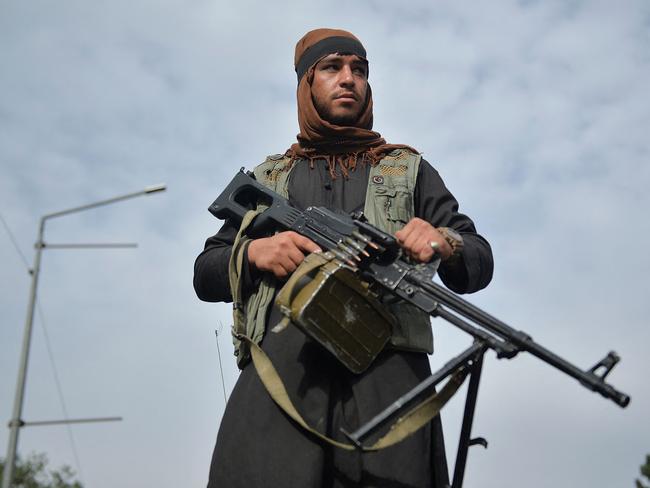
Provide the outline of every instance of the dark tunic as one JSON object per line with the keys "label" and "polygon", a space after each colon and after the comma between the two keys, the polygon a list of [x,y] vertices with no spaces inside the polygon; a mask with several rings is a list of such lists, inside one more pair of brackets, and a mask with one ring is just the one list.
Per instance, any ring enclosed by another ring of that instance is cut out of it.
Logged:
{"label": "dark tunic", "polygon": [[[401,443],[376,453],[349,452],[329,446],[313,438],[287,418],[268,396],[251,363],[243,370],[228,402],[220,428],[211,466],[209,487],[287,487],[316,488],[352,486],[404,487],[445,486],[447,477],[440,418]],[[356,375],[348,371],[328,353],[310,341],[296,328],[290,327],[279,334],[267,333],[261,345],[274,363],[299,411],[308,422],[327,435],[345,441],[339,429],[354,430],[430,374],[427,354],[390,350],[384,351],[364,374]],[[437,172],[423,159],[419,169],[414,197],[415,215],[438,227],[452,227],[463,235],[465,245],[461,259],[453,267],[442,264],[439,273],[446,286],[458,293],[474,292],[486,286],[491,279],[493,265],[490,246],[476,231],[472,220],[458,212],[457,201],[446,188]],[[369,167],[361,166],[347,178],[338,177],[332,181],[325,163],[311,168],[301,161],[292,171],[288,183],[291,204],[303,209],[310,205],[322,206],[347,212],[364,209]],[[238,227],[227,221],[218,233],[207,240],[205,248],[195,262],[194,287],[200,299],[208,301],[231,301],[228,279],[228,261]],[[278,309],[271,308],[267,331],[281,319]],[[256,275],[252,273],[244,277],[244,289],[256,287]]]}

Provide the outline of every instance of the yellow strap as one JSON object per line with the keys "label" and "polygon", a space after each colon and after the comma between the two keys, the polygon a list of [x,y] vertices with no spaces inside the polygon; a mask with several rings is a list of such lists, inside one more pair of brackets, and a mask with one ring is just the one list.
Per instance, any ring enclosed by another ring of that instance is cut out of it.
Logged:
{"label": "yellow strap", "polygon": [[229,264],[229,281],[233,303],[233,310],[234,332],[238,334],[243,332],[245,328],[244,324],[245,320],[245,316],[241,299],[242,293],[242,282],[241,278],[243,274],[244,251],[247,249],[246,243],[250,240],[245,236],[245,231],[257,215],[258,215],[267,207],[259,207],[258,209],[249,211],[244,215],[240,228],[234,241]]}
{"label": "yellow strap", "polygon": [[468,373],[466,369],[461,367],[450,378],[440,391],[432,395],[395,422],[387,433],[374,444],[371,448],[365,450],[379,450],[397,443],[411,435],[431,421],[442,409],[445,405],[457,391],[463,383]]}
{"label": "yellow strap", "polygon": [[319,252],[317,253],[310,253],[301,263],[278,293],[276,299],[276,303],[284,313],[291,308],[291,303],[294,298],[294,293],[296,285],[301,278],[335,258],[329,252],[323,253]]}
{"label": "yellow strap", "polygon": [[[391,426],[389,431],[372,446],[361,446],[362,451],[377,451],[398,443],[414,433],[434,418],[459,388],[467,375],[467,371],[461,367],[453,375],[441,390],[433,395],[400,418]],[[248,343],[250,347],[252,359],[258,375],[270,396],[283,411],[299,425],[309,432],[327,443],[346,450],[355,450],[357,446],[335,440],[321,433],[307,423],[294,406],[280,377],[266,353],[248,337],[243,335],[239,338]]]}
{"label": "yellow strap", "polygon": [[238,365],[241,369],[247,360],[248,354],[246,350],[242,348],[241,341],[237,339],[239,335],[246,334],[261,339],[262,333],[254,333],[254,326],[248,331],[247,324],[248,320],[246,306],[242,299],[242,286],[243,282],[242,278],[244,271],[243,267],[245,254],[251,241],[246,235],[245,232],[255,218],[269,206],[260,205],[254,210],[248,211],[244,216],[238,232],[234,241],[229,262],[228,276],[233,303],[233,320],[232,329],[233,339]]}

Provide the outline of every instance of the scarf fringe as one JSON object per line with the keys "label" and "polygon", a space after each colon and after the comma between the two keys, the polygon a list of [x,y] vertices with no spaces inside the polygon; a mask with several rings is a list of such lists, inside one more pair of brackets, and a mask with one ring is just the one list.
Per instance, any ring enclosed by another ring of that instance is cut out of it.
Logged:
{"label": "scarf fringe", "polygon": [[298,152],[290,149],[285,153],[290,159],[286,169],[290,169],[296,160],[305,159],[309,162],[310,169],[314,169],[317,160],[324,160],[327,165],[329,174],[334,181],[337,177],[337,167],[344,178],[348,179],[350,173],[356,170],[357,166],[368,164],[375,167],[388,151],[383,147],[379,146],[365,151],[361,151],[339,154],[331,154],[326,153],[320,154],[298,154]]}

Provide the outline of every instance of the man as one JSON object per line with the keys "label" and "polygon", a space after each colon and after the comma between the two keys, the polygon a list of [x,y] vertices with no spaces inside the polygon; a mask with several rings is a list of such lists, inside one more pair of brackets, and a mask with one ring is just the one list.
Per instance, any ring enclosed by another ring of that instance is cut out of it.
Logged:
{"label": "man", "polygon": [[[256,178],[286,197],[299,209],[313,204],[347,212],[363,209],[370,222],[396,235],[405,253],[415,261],[428,262],[437,252],[443,260],[438,272],[446,286],[460,294],[484,288],[491,280],[493,263],[489,244],[477,233],[471,219],[458,212],[458,205],[434,169],[409,146],[388,144],[372,128],[372,95],[368,79],[368,61],[362,43],[347,31],[319,28],[306,34],[296,45],[295,64],[298,80],[298,141],[283,154],[271,156],[255,170]],[[276,367],[294,404],[308,423],[326,436],[345,441],[340,428],[352,431],[430,374],[427,355],[433,348],[429,318],[408,306],[397,304],[390,309],[397,318],[390,344],[363,374],[351,373],[331,355],[293,326],[277,334],[269,332],[282,318],[272,300],[287,277],[296,270],[307,254],[321,251],[315,243],[293,232],[281,232],[267,238],[250,239],[228,220],[218,234],[208,239],[204,250],[196,260],[194,284],[198,297],[207,301],[231,301],[235,289],[239,312],[244,309],[244,332],[258,342]],[[272,401],[249,361],[246,345],[236,344],[239,366],[243,369],[228,403],[218,435],[210,472],[209,487],[415,487],[446,486],[447,472],[439,418],[399,444],[374,453],[347,451],[326,444],[297,425]]]}

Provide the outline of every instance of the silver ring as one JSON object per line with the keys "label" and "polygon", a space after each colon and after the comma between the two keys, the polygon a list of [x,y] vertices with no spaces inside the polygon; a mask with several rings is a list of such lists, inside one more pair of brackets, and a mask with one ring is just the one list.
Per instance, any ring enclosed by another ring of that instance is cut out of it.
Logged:
{"label": "silver ring", "polygon": [[439,247],[440,246],[438,242],[432,241],[430,241],[429,243],[430,247],[434,250],[434,253]]}

